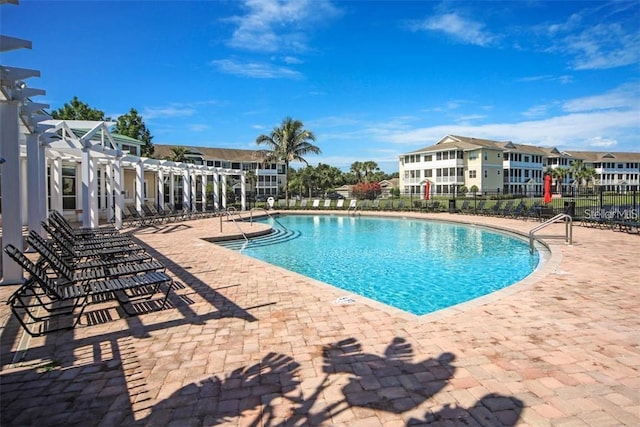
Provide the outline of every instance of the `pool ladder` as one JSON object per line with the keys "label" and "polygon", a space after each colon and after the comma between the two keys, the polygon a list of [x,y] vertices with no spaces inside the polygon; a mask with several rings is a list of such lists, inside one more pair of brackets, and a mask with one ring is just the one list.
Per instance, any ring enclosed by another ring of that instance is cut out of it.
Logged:
{"label": "pool ladder", "polygon": [[530,253],[533,254],[534,250],[534,236],[535,232],[545,228],[550,225],[564,220],[565,224],[565,242],[570,245],[572,244],[572,230],[573,224],[571,215],[561,213],[551,218],[539,225],[530,230],[529,235],[530,249]]}

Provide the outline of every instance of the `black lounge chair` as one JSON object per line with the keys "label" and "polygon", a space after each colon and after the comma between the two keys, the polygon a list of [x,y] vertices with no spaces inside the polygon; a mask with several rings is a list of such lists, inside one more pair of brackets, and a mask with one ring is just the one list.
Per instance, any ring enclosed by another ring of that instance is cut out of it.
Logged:
{"label": "black lounge chair", "polygon": [[49,213],[48,219],[50,223],[56,224],[59,228],[63,228],[75,237],[80,239],[91,238],[115,236],[119,235],[119,230],[112,226],[106,226],[91,228],[74,228],[62,214],[54,210]]}
{"label": "black lounge chair", "polygon": [[27,243],[40,254],[41,259],[37,263],[47,265],[53,269],[58,276],[62,276],[68,280],[74,282],[82,283],[90,280],[119,277],[155,271],[165,271],[166,269],[164,265],[156,260],[150,259],[140,262],[123,259],[116,263],[84,267],[69,262],[59,255],[52,246],[33,231],[31,231],[26,239]]}
{"label": "black lounge chair", "polygon": [[[9,244],[3,250],[30,275],[28,280],[15,292],[11,295],[7,302],[16,318],[25,330],[32,336],[39,336],[56,331],[73,329],[79,323],[86,308],[91,304],[115,299],[127,315],[137,315],[135,311],[128,310],[127,306],[140,299],[149,299],[159,292],[162,286],[168,287],[157,310],[164,308],[173,283],[172,279],[165,272],[153,272],[125,277],[89,281],[83,284],[56,277],[51,277],[43,265],[35,264],[13,245]],[[40,312],[41,308],[45,311],[44,316]],[[26,314],[31,320],[25,319]]]}
{"label": "black lounge chair", "polygon": [[108,258],[103,257],[91,259],[76,259],[71,257],[62,250],[58,250],[54,244],[42,237],[32,230],[27,237],[28,244],[38,252],[40,247],[43,251],[47,250],[55,253],[69,265],[74,270],[79,270],[97,268],[109,268],[117,266],[125,262],[128,264],[135,263],[143,263],[152,261],[153,259],[147,252],[129,253],[125,256],[121,256]]}
{"label": "black lounge chair", "polygon": [[144,248],[136,244],[111,245],[95,244],[90,244],[77,246],[58,233],[51,229],[44,221],[42,225],[56,243],[57,248],[62,252],[65,257],[77,260],[95,259],[96,258],[107,259],[119,257],[125,255],[135,254],[145,252]]}

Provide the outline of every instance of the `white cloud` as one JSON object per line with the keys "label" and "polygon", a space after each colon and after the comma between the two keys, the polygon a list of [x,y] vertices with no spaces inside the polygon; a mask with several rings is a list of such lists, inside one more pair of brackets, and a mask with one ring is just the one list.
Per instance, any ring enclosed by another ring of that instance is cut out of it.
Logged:
{"label": "white cloud", "polygon": [[213,60],[209,62],[219,70],[224,73],[254,78],[261,78],[268,79],[281,78],[298,79],[302,77],[301,73],[292,69],[268,63],[260,62],[242,62],[232,59],[224,59],[220,60]]}
{"label": "white cloud", "polygon": [[618,24],[601,24],[584,30],[578,34],[567,36],[564,40],[564,45],[557,48],[575,56],[572,62],[573,67],[578,70],[593,69],[606,69],[624,66],[640,62],[640,33],[636,32],[630,33]]}
{"label": "white cloud", "polygon": [[615,109],[638,109],[640,106],[640,84],[636,82],[622,85],[604,94],[578,98],[564,103],[563,110],[569,112],[578,112],[593,111]]}
{"label": "white cloud", "polygon": [[185,117],[194,115],[196,111],[195,109],[189,106],[168,106],[166,107],[145,107],[141,113],[142,117],[146,120],[152,120],[158,118],[166,118]]}
{"label": "white cloud", "polygon": [[192,125],[188,125],[188,129],[194,132],[204,132],[210,129],[212,127],[206,124],[190,124]]}
{"label": "white cloud", "polygon": [[498,38],[485,29],[485,25],[479,22],[464,18],[455,13],[449,13],[431,17],[412,25],[412,29],[442,32],[463,43],[481,46],[487,46],[493,44]]}
{"label": "white cloud", "polygon": [[243,5],[247,11],[245,15],[233,17],[229,20],[237,25],[229,42],[230,47],[263,52],[273,52],[286,50],[293,51],[307,51],[307,39],[306,32],[338,14],[337,8],[328,0],[244,0]]}
{"label": "white cloud", "polygon": [[617,140],[608,138],[604,138],[599,136],[593,138],[589,141],[587,143],[588,146],[600,148],[607,148],[614,147],[618,142]]}
{"label": "white cloud", "polygon": [[572,68],[578,70],[607,69],[625,66],[638,63],[640,59],[640,33],[638,29],[638,2],[604,2],[593,3],[594,7],[587,7],[569,16],[565,22],[543,24],[531,29],[546,39],[549,46],[545,51],[559,53],[568,57]]}

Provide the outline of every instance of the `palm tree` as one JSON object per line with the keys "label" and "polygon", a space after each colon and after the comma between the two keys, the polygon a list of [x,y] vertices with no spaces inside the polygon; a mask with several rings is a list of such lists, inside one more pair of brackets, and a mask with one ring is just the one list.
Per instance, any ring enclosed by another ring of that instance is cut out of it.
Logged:
{"label": "palm tree", "polygon": [[586,166],[582,160],[573,160],[571,164],[570,170],[573,176],[577,183],[578,191],[580,188],[580,186],[584,181],[587,188],[589,183],[597,174],[595,169]]}
{"label": "palm tree", "polygon": [[378,164],[374,161],[366,161],[362,163],[362,165],[364,173],[364,178],[365,182],[371,182],[373,177],[374,173],[380,170]]}
{"label": "palm tree", "polygon": [[188,149],[186,147],[180,146],[174,146],[176,147],[171,147],[171,154],[165,158],[168,160],[175,162],[187,162],[188,158],[187,160],[186,154],[188,153]]}
{"label": "palm tree", "polygon": [[[256,142],[259,145],[265,145],[270,148],[261,152],[266,161],[284,162],[285,166],[285,177],[288,181],[289,166],[290,162],[295,161],[301,162],[308,164],[303,156],[310,153],[317,154],[321,153],[321,149],[309,141],[315,141],[315,136],[311,131],[304,129],[304,125],[301,121],[286,117],[282,122],[280,127],[274,128],[268,136],[264,134],[257,137]],[[285,188],[285,199],[288,204],[288,184]]]}
{"label": "palm tree", "polygon": [[356,183],[358,183],[363,182],[364,174],[364,165],[361,161],[357,161],[353,163],[352,163],[350,167],[350,172],[353,173],[356,179]]}
{"label": "palm tree", "polygon": [[562,192],[561,186],[564,179],[564,177],[568,175],[569,171],[567,168],[559,167],[558,168],[554,168],[549,171],[550,175],[555,179],[556,185],[556,192],[557,194]]}

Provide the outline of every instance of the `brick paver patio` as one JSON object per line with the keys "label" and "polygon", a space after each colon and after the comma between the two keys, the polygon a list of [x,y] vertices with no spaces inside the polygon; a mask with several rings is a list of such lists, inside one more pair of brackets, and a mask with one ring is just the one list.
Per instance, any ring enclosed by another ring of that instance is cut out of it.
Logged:
{"label": "brick paver patio", "polygon": [[[412,316],[207,242],[201,238],[238,233],[235,225],[207,219],[135,230],[134,237],[147,244],[178,281],[167,309],[132,318],[123,316],[113,304],[95,305],[84,319],[85,326],[39,338],[26,337],[4,303],[0,307],[2,321],[0,390],[2,426],[123,426],[127,425],[182,426],[219,425],[244,426],[307,425],[365,426],[441,425],[530,426],[640,426],[640,236],[574,226],[574,245],[568,246],[558,239],[546,239],[553,253],[548,262],[529,279],[488,297],[423,317]],[[527,233],[536,223],[516,220],[443,214],[410,214],[430,218],[470,221]],[[0,287],[1,302],[5,302],[16,286]],[[245,231],[259,231],[264,224],[241,224]],[[337,298],[351,295],[355,304],[336,304]]]}

